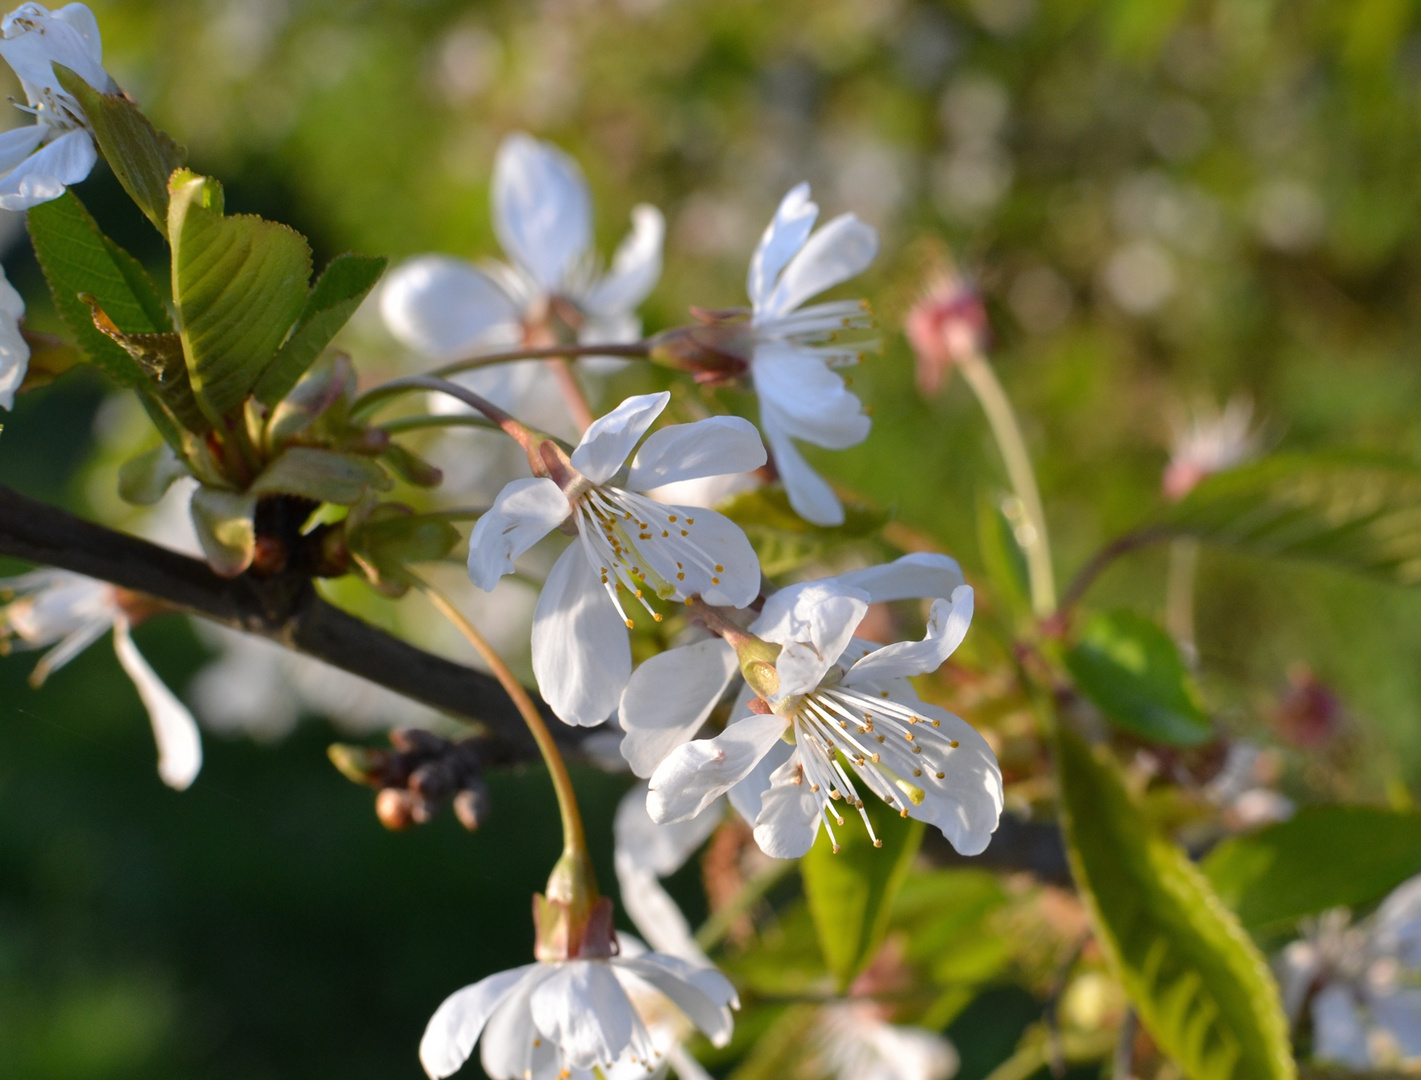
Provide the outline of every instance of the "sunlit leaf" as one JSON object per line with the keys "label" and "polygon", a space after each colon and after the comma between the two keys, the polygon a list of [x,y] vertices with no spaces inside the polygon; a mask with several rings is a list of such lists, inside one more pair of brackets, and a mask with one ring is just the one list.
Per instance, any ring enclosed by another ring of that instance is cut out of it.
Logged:
{"label": "sunlit leaf", "polygon": [[1181,849],[1153,831],[1142,812],[1134,805],[1113,768],[1097,758],[1085,741],[1060,723],[1056,742],[1062,816],[1072,869],[1099,938],[1140,1017],[1161,1049],[1180,1065],[1190,1080],[1282,1080],[1296,1076],[1278,991],[1257,948]]}
{"label": "sunlit leaf", "polygon": [[387,490],[394,484],[377,463],[368,457],[312,447],[292,446],[273,461],[251,485],[249,491],[255,495],[284,494],[344,505],[354,505],[368,489]]}

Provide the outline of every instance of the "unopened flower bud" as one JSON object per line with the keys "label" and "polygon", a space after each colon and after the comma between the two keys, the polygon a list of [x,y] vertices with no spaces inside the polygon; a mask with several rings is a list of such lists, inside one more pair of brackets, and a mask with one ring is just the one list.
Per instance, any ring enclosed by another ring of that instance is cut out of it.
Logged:
{"label": "unopened flower bud", "polygon": [[437,760],[421,766],[411,773],[408,784],[409,789],[431,804],[440,805],[449,798],[455,787],[455,781],[452,772],[444,762]]}
{"label": "unopened flower bud", "polygon": [[1319,749],[1332,740],[1340,731],[1344,722],[1344,712],[1341,701],[1331,689],[1318,679],[1309,667],[1299,663],[1288,672],[1290,688],[1279,701],[1274,712],[1274,722],[1281,736],[1294,745],[1304,749]]}
{"label": "unopened flower bud", "polygon": [[916,356],[916,379],[919,392],[925,396],[932,396],[940,389],[953,366],[985,350],[989,342],[989,330],[985,309],[979,293],[967,280],[949,268],[940,267],[934,274],[926,292],[911,309],[905,321],[905,332]]}
{"label": "unopened flower bud", "polygon": [[403,831],[421,822],[421,817],[417,810],[417,803],[423,804],[415,794],[404,788],[391,788],[383,788],[378,794],[376,800],[376,814],[381,823],[390,831]]}

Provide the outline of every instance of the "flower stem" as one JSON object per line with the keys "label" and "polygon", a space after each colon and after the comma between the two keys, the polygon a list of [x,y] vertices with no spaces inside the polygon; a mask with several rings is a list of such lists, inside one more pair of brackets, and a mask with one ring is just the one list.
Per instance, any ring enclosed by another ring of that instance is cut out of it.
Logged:
{"label": "flower stem", "polygon": [[485,354],[465,360],[454,362],[432,370],[429,374],[439,377],[443,377],[496,364],[529,359],[560,359],[565,360],[590,356],[611,356],[633,359],[647,359],[649,355],[649,345],[643,341],[634,343],[583,345],[564,344],[542,347],[525,347],[501,352]]}
{"label": "flower stem", "polygon": [[1004,461],[1012,487],[1022,505],[1027,527],[1017,536],[1026,557],[1033,610],[1039,619],[1055,613],[1056,593],[1046,521],[1032,465],[1018,421],[1004,390],[986,358],[976,351],[959,359],[958,366],[984,411]]}
{"label": "flower stem", "polygon": [[535,703],[510,668],[473,625],[451,602],[427,583],[415,577],[414,581],[431,603],[468,641],[488,665],[523,717],[547,766],[557,799],[561,818],[564,841],[564,853],[586,857],[587,852],[586,838],[573,786],[565,764],[553,738]]}
{"label": "flower stem", "polygon": [[1199,541],[1191,537],[1181,537],[1170,543],[1166,585],[1165,626],[1191,668],[1197,663],[1197,648],[1195,638],[1195,586],[1199,556]]}
{"label": "flower stem", "polygon": [[354,403],[351,412],[352,418],[358,418],[372,412],[386,401],[400,394],[416,390],[435,391],[449,395],[476,409],[522,446],[532,460],[536,459],[537,447],[547,436],[533,431],[485,398],[453,382],[431,375],[420,375],[393,380],[369,391]]}
{"label": "flower stem", "polygon": [[436,414],[423,414],[398,418],[379,425],[380,429],[391,435],[421,429],[448,427],[471,427],[489,430],[498,430],[498,425],[485,417],[460,414],[440,415]]}

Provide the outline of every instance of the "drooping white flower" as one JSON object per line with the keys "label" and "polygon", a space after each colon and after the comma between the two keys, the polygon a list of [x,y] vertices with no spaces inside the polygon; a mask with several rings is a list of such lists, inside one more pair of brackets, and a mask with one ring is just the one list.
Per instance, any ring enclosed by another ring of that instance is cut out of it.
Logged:
{"label": "drooping white flower", "polygon": [[[488,261],[481,267],[454,257],[430,254],[412,258],[389,274],[381,290],[381,313],[393,336],[410,348],[437,361],[453,361],[486,350],[520,345],[550,346],[570,338],[584,344],[630,342],[640,335],[637,308],[659,279],[665,226],[661,211],[643,203],[632,210],[632,230],[614,255],[611,266],[603,273],[593,245],[591,197],[578,164],[553,146],[517,132],[502,141],[495,163],[491,198],[495,231],[510,263]],[[551,373],[541,364],[513,363],[463,373],[456,380],[500,406],[539,426],[551,429],[557,426],[527,415],[521,406],[529,398],[556,398]]]}
{"label": "drooping white flower", "polygon": [[957,1072],[959,1057],[951,1042],[939,1034],[919,1028],[890,1023],[884,1018],[882,1006],[866,1001],[848,1001],[822,1007],[811,1035],[812,1045],[826,1073],[838,1080],[948,1080]]}
{"label": "drooping white flower", "polygon": [[811,235],[819,211],[805,183],[788,192],[760,241],[751,262],[746,288],[753,305],[751,324],[754,341],[750,373],[760,406],[760,421],[793,509],[808,521],[829,527],[844,522],[843,506],[827,482],[810,467],[795,445],[795,439],[830,449],[842,449],[861,443],[869,434],[870,420],[835,368],[856,363],[864,345],[835,340],[843,331],[865,328],[870,324],[866,307],[861,301],[835,301],[805,306],[807,300],[863,272],[878,252],[877,232],[852,214],[842,214]]}
{"label": "drooping white flower", "polygon": [[763,464],[766,452],[752,424],[726,415],[664,428],[650,435],[633,458],[632,451],[670,399],[668,392],[633,397],[593,423],[568,460],[555,463],[563,475],[512,481],[478,521],[470,536],[469,575],[476,585],[490,591],[502,575],[512,572],[514,559],[555,528],[568,522],[577,539],[552,566],[535,610],[532,634],[532,664],[543,698],[566,723],[589,726],[601,723],[613,712],[631,671],[628,605],[639,604],[659,622],[648,595],[678,602],[699,594],[709,604],[743,606],[758,596],[761,571],[753,551],[739,526],[714,511],[658,503],[641,493],[677,480],[753,470]]}
{"label": "drooping white flower", "polygon": [[1222,411],[1206,403],[1199,403],[1187,413],[1172,417],[1173,436],[1170,460],[1163,476],[1162,491],[1171,502],[1181,499],[1207,477],[1241,465],[1257,456],[1260,446],[1260,433],[1253,427],[1253,405],[1249,398],[1240,395],[1231,398]]}
{"label": "drooping white flower", "polygon": [[624,939],[623,954],[607,958],[538,962],[490,976],[451,995],[432,1016],[420,1045],[420,1058],[428,1074],[438,1080],[459,1070],[482,1037],[481,1064],[493,1080],[592,1080],[594,1067],[616,1080],[655,1071],[665,1053],[650,1030],[664,1010],[672,1008],[719,1046],[727,1043],[734,1023],[729,1010],[739,1004],[732,984],[715,968],[698,968],[671,956],[640,952]]}
{"label": "drooping white flower", "polygon": [[13,408],[14,396],[26,377],[31,349],[20,331],[19,323],[25,312],[25,305],[23,299],[10,283],[0,267],[0,406],[7,410]]}
{"label": "drooping white flower", "polygon": [[158,772],[165,783],[180,791],[190,786],[203,764],[199,731],[190,712],[162,682],[133,644],[128,616],[117,588],[107,583],[62,570],[40,570],[0,582],[0,591],[18,595],[0,613],[0,631],[20,639],[27,647],[55,646],[42,658],[31,679],[37,685],[112,628],[116,656],[136,688],[150,716],[159,755]]}
{"label": "drooping white flower", "polygon": [[1360,1070],[1421,1064],[1421,875],[1401,884],[1369,919],[1351,926],[1346,910],[1334,910],[1305,926],[1305,937],[1288,945],[1276,962],[1286,1012],[1296,1022],[1306,1008],[1312,1024],[1312,1057]]}
{"label": "drooping white flower", "polygon": [[[987,741],[959,717],[918,699],[907,677],[936,670],[961,642],[971,621],[972,593],[955,562],[943,556],[911,555],[889,564],[790,587],[771,596],[748,632],[781,647],[773,665],[777,689],[759,704],[743,693],[724,732],[711,739],[691,741],[740,668],[735,651],[724,641],[710,640],[660,654],[638,668],[623,694],[619,716],[627,732],[622,749],[635,773],[650,776],[649,815],[661,823],[693,817],[726,792],[741,814],[754,823],[756,843],[770,856],[795,859],[809,850],[826,815],[837,825],[845,824],[833,805],[841,801],[866,815],[850,771],[875,795],[903,814],[934,824],[964,855],[981,853],[995,829],[1003,806],[1002,777]],[[934,597],[924,640],[881,647],[853,636],[871,601]]]}
{"label": "drooping white flower", "polygon": [[82,3],[70,3],[52,12],[38,3],[24,3],[0,22],[0,54],[19,77],[37,123],[0,132],[0,208],[17,212],[59,197],[67,186],[85,179],[97,160],[97,151],[80,104],[60,87],[52,66],[56,63],[68,67],[99,92],[114,93],[118,88],[103,67],[99,29],[93,13]]}

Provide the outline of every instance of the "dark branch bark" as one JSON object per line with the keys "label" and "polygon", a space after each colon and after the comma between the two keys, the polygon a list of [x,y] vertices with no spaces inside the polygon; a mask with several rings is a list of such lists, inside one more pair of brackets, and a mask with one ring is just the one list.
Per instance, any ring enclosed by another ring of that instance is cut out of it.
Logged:
{"label": "dark branch bark", "polygon": [[[177,609],[269,639],[381,685],[403,695],[482,726],[490,735],[492,759],[505,762],[537,759],[536,747],[507,695],[493,677],[420,650],[322,601],[306,576],[290,572],[261,580],[245,574],[234,579],[219,578],[206,564],[28,498],[0,484],[0,555],[72,571],[153,597]],[[553,728],[567,748],[575,749],[587,733],[558,723]]]}

